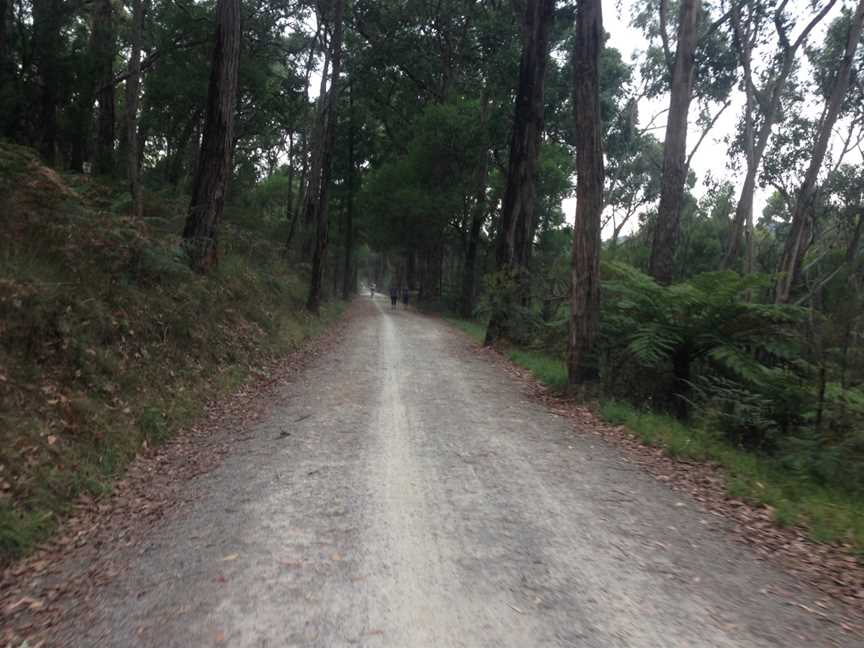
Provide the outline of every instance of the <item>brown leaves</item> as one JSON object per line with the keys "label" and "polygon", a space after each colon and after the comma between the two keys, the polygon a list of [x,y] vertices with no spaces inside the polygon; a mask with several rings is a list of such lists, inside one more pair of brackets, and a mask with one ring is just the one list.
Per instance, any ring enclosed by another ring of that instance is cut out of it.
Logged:
{"label": "brown leaves", "polygon": [[[348,318],[344,318],[323,334],[307,341],[301,349],[272,360],[253,375],[252,380],[230,397],[208,404],[202,417],[162,446],[151,448],[145,443],[123,477],[114,483],[111,496],[102,500],[83,495],[75,501],[72,515],[64,521],[52,539],[31,556],[7,567],[0,575],[0,646],[19,646],[26,640],[34,647],[41,637],[55,637],[60,624],[70,624],[91,612],[96,593],[134,560],[136,552],[132,550],[158,525],[187,501],[189,496],[184,487],[187,481],[216,467],[239,442],[234,435],[264,416],[276,402],[272,395],[284,384],[291,380],[325,349],[332,347],[341,336]],[[242,557],[237,553],[224,556],[220,562],[234,562]],[[300,562],[280,561],[284,567],[300,567]],[[58,389],[50,386],[48,392],[57,399]],[[220,583],[228,582],[221,574],[215,580]],[[46,438],[48,446],[58,442]]]}

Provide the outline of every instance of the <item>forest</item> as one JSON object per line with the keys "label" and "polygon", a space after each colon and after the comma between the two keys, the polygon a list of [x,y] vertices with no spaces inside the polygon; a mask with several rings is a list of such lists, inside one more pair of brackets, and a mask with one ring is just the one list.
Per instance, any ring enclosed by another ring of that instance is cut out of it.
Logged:
{"label": "forest", "polygon": [[[224,389],[241,379],[219,368],[290,346],[364,286],[407,288],[422,309],[482,326],[483,343],[540,354],[564,367],[559,387],[578,398],[659,412],[707,431],[714,440],[762,458],[808,487],[860,502],[864,492],[864,243],[864,0],[653,0],[618,3],[583,0],[0,0],[0,418],[3,458],[0,545],[8,555],[19,551],[71,494],[99,490],[97,475],[113,474],[145,443],[166,436],[179,385],[186,384],[190,408],[215,370]],[[864,546],[862,521],[845,518],[828,538]],[[147,371],[127,375],[137,360]]]}

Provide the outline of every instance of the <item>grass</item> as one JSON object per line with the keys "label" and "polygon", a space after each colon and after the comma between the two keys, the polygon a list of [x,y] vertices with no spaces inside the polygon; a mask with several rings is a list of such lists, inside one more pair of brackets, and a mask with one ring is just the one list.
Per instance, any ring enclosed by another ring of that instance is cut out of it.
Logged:
{"label": "grass", "polygon": [[466,333],[477,342],[482,344],[485,338],[485,333],[486,329],[485,325],[473,320],[468,320],[450,316],[446,316],[444,319],[452,325]]}
{"label": "grass", "polygon": [[[733,447],[718,434],[697,425],[685,424],[666,415],[640,410],[627,403],[614,400],[605,400],[600,403],[598,415],[612,425],[623,425],[636,434],[643,443],[661,448],[670,456],[697,462],[714,462],[723,468],[727,476],[727,490],[731,496],[753,504],[770,507],[775,521],[780,526],[802,525],[814,541],[847,543],[864,558],[864,502],[839,488],[827,486],[786,468],[775,459]],[[566,385],[567,374],[565,361],[532,350],[510,348],[504,352],[514,363],[529,370],[541,382],[555,389],[563,389]],[[477,322],[450,317],[446,320],[482,343],[486,328]]]}
{"label": "grass", "polygon": [[516,348],[506,350],[506,356],[516,364],[529,370],[537,380],[557,391],[563,391],[567,385],[567,369],[566,364],[563,360],[546,355],[541,352]]}
{"label": "grass", "polygon": [[218,270],[205,278],[190,272],[177,251],[176,233],[181,229],[185,198],[148,194],[144,222],[134,222],[110,209],[121,202],[111,188],[84,176],[62,176],[46,171],[26,148],[0,147],[0,202],[0,352],[0,564],[23,554],[51,533],[79,493],[103,496],[144,444],[160,444],[201,413],[206,402],[237,389],[260,365],[290,350],[339,316],[341,304],[325,305],[320,319],[305,314],[305,280],[301,272],[281,260],[277,222],[271,224],[228,212],[222,236],[226,244]]}
{"label": "grass", "polygon": [[[505,355],[514,363],[529,370],[539,381],[556,390],[563,390],[567,385],[567,369],[564,360],[555,358],[541,352],[514,347],[504,350]],[[445,317],[445,320],[469,335],[473,339],[479,343],[484,342],[486,326],[474,320],[469,320],[453,317]]]}

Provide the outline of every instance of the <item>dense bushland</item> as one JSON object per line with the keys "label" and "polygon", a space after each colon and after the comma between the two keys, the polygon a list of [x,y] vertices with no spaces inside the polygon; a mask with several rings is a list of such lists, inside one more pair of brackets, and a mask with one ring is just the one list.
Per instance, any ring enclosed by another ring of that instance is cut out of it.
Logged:
{"label": "dense bushland", "polygon": [[21,553],[51,529],[79,493],[102,494],[142,447],[162,442],[181,425],[200,413],[207,402],[237,385],[265,361],[296,346],[337,312],[329,306],[322,321],[305,313],[306,271],[286,262],[282,253],[283,213],[269,217],[250,206],[231,206],[226,213],[224,253],[217,271],[205,277],[190,271],[176,237],[184,216],[186,198],[169,190],[145,193],[143,220],[128,218],[125,190],[80,174],[60,175],[41,164],[32,150],[9,145],[0,145],[0,324],[0,561]]}

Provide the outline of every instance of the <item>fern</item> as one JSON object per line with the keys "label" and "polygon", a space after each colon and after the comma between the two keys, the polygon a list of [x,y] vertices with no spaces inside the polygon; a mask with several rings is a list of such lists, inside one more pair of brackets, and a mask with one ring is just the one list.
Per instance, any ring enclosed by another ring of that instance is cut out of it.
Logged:
{"label": "fern", "polygon": [[806,310],[793,306],[751,303],[745,296],[770,285],[770,278],[762,275],[741,276],[731,271],[703,273],[686,282],[670,286],[662,286],[634,268],[623,263],[608,263],[603,266],[604,282],[603,342],[609,353],[627,353],[632,361],[645,368],[665,370],[674,379],[659,385],[661,389],[671,389],[673,399],[689,399],[691,365],[700,368],[702,373],[715,374],[755,393],[772,389],[775,368],[800,374],[809,373],[810,366],[801,362],[796,327],[806,316]]}

